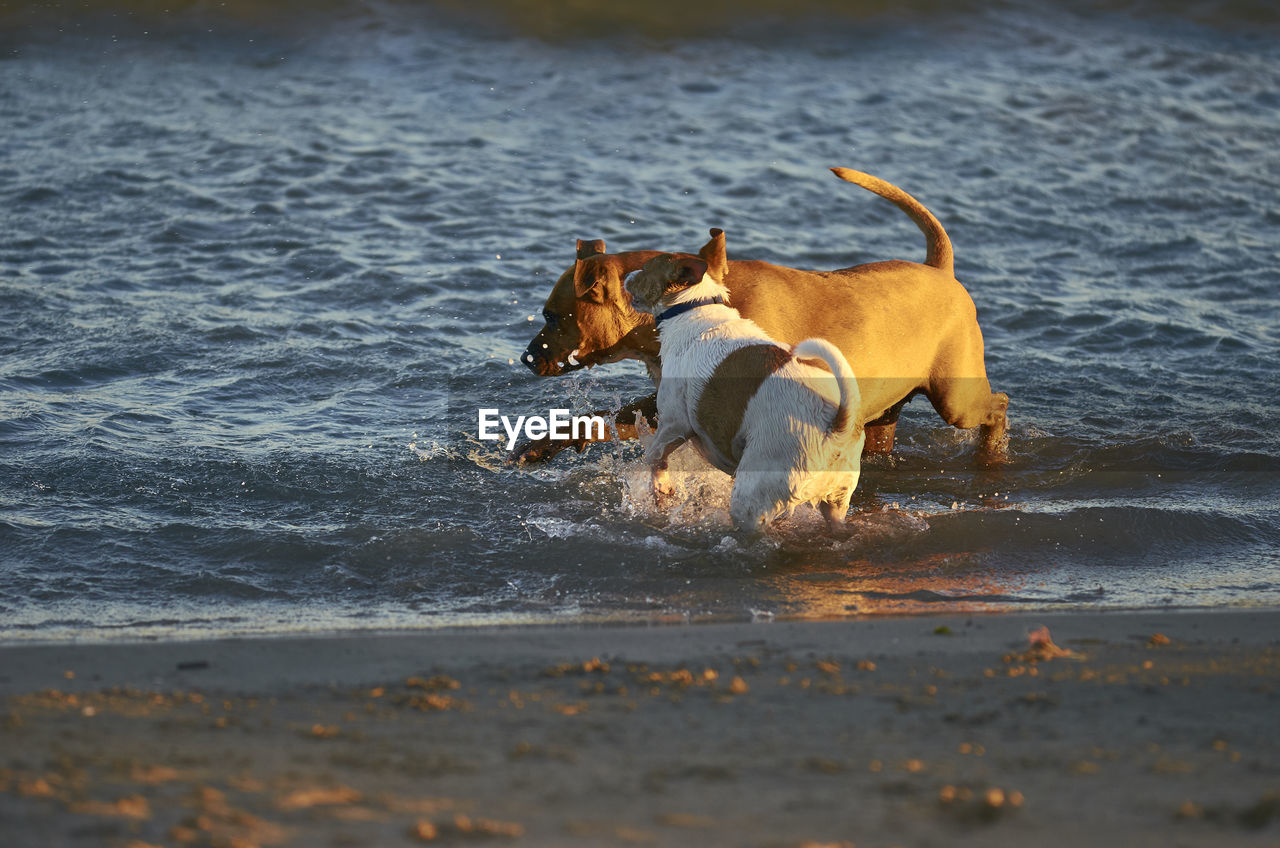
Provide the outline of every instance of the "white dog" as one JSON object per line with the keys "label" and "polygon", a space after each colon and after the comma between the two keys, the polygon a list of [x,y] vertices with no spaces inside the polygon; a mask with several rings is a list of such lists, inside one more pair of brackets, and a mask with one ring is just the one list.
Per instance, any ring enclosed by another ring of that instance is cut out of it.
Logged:
{"label": "white dog", "polygon": [[[672,493],[667,466],[668,455],[688,439],[710,463],[735,477],[729,512],[737,528],[757,533],[782,514],[790,514],[799,503],[817,503],[834,532],[841,527],[859,476],[865,432],[858,422],[859,392],[855,378],[843,354],[825,339],[807,339],[788,350],[728,305],[728,290],[710,274],[707,261],[689,254],[667,254],[654,257],[625,281],[636,309],[655,314],[661,342],[662,374],[657,393],[658,429],[645,457],[651,469],[653,493],[659,500]],[[805,360],[824,362],[827,371]]]}

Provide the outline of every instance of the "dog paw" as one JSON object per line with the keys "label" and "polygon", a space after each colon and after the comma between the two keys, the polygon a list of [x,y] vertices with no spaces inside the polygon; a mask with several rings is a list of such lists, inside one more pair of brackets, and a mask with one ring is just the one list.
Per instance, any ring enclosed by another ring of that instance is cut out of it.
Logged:
{"label": "dog paw", "polygon": [[662,478],[654,477],[651,482],[651,491],[658,506],[662,507],[669,503],[674,499],[676,492],[675,488],[668,478],[664,477]]}
{"label": "dog paw", "polygon": [[517,445],[505,456],[505,464],[509,466],[517,465],[535,464],[545,461],[550,458],[543,445],[532,442],[528,442]]}
{"label": "dog paw", "polygon": [[833,518],[828,518],[826,522],[828,535],[837,540],[843,540],[851,538],[854,534],[853,528],[842,518],[837,519]]}
{"label": "dog paw", "polygon": [[531,465],[548,461],[567,447],[574,446],[580,453],[585,445],[571,440],[554,440],[546,438],[522,442],[516,445],[507,456],[505,461],[507,465]]}

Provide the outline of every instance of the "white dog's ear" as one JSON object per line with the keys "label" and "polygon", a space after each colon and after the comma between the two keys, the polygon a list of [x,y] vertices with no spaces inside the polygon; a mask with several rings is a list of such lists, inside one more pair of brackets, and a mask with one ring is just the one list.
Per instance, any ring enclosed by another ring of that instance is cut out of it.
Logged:
{"label": "white dog's ear", "polygon": [[673,276],[667,283],[666,288],[681,287],[686,287],[694,285],[700,282],[708,271],[708,264],[701,259],[688,256],[681,256],[676,261]]}
{"label": "white dog's ear", "polygon": [[710,240],[699,250],[699,256],[708,263],[710,274],[718,281],[723,282],[727,274],[727,256],[724,231],[718,228],[710,228]]}

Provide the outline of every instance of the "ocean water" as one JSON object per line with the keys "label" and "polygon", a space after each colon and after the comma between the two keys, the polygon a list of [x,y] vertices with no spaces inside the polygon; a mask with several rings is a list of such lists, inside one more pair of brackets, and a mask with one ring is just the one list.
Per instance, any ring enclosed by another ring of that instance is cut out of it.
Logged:
{"label": "ocean water", "polygon": [[[0,17],[0,640],[109,639],[530,622],[671,621],[1058,608],[1276,606],[1280,596],[1280,18],[1264,4],[995,2],[886,4],[576,4],[571,15],[524,3],[94,3],[8,5]],[[561,378],[536,378],[517,361],[578,238],[605,238],[611,249],[696,250],[711,225],[727,230],[730,255],[818,269],[925,254],[919,231],[892,205],[828,174],[837,164],[871,172],[912,192],[944,222],[984,329],[992,385],[1011,396],[1010,462],[995,472],[974,467],[971,435],[947,428],[921,398],[905,410],[894,456],[867,458],[851,515],[852,538],[833,541],[804,513],[752,544],[728,533],[728,479],[683,461],[682,494],[669,512],[648,504],[636,444],[597,446],[532,470],[504,467],[501,447],[475,438],[480,406],[518,414],[611,407],[651,390],[640,366],[624,362]]]}

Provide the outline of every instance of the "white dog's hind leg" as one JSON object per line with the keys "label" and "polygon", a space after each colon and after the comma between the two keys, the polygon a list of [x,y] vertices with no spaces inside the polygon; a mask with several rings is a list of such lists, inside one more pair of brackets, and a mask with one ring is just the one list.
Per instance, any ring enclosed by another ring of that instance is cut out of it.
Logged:
{"label": "white dog's hind leg", "polygon": [[730,515],[736,528],[741,531],[753,534],[760,534],[789,507],[785,475],[774,472],[744,471],[740,465],[735,475],[734,485],[730,500]]}
{"label": "white dog's hind leg", "polygon": [[845,521],[851,499],[860,477],[861,455],[865,445],[865,432],[860,432],[857,437],[843,447],[830,444],[821,470],[815,470],[815,477],[825,491],[819,502],[819,508],[834,536],[847,535],[849,531]]}
{"label": "white dog's hind leg", "polygon": [[822,514],[826,520],[829,528],[834,535],[847,535],[848,529],[845,520],[853,491],[853,480],[850,484],[842,487],[820,502],[819,507]]}
{"label": "white dog's hind leg", "polygon": [[841,453],[845,471],[840,489],[841,495],[838,501],[823,502],[823,512],[834,532],[847,534],[848,527],[845,521],[851,499],[860,479],[861,459],[866,443],[866,433],[864,429]]}
{"label": "white dog's hind leg", "polygon": [[735,529],[752,537],[763,534],[772,520],[781,511],[761,507],[755,504],[748,504],[741,500],[731,499],[730,513]]}

